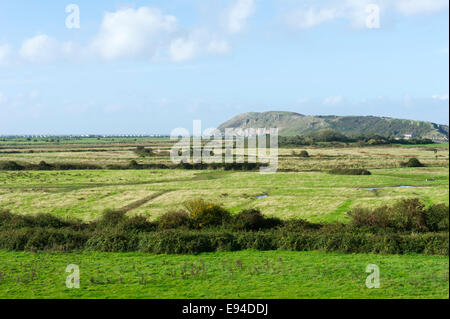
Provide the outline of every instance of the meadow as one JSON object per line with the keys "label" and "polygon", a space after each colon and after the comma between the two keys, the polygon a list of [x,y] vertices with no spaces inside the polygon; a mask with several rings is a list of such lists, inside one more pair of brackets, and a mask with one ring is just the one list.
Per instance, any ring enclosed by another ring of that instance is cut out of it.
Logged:
{"label": "meadow", "polygon": [[[60,141],[13,139],[0,141],[0,162],[13,161],[20,163],[83,163],[99,165],[104,169],[86,170],[0,170],[0,209],[23,215],[42,213],[91,221],[98,219],[106,209],[121,211],[130,216],[144,216],[153,222],[166,212],[181,209],[186,201],[198,198],[221,205],[234,215],[243,209],[258,208],[265,216],[286,219],[298,218],[321,223],[348,222],[348,211],[355,208],[373,208],[391,204],[406,198],[419,198],[428,206],[435,204],[449,204],[449,144],[406,146],[337,146],[284,147],[279,149],[279,171],[275,174],[261,174],[257,171],[158,169],[106,169],[107,165],[126,165],[133,160],[140,164],[151,163],[170,163],[167,152],[174,143],[166,138],[86,138]],[[137,252],[104,253],[84,251],[67,253],[0,251],[0,298],[286,298],[448,298],[448,256],[411,255],[349,254],[323,252],[247,251],[203,253],[199,255],[159,255]],[[65,286],[65,267],[70,263],[78,264],[82,270],[82,288],[69,290]],[[365,265],[374,263],[382,269],[382,287],[378,290],[365,288]],[[335,168],[367,168],[372,175],[333,175],[328,170]],[[401,162],[417,157],[425,167],[402,167]],[[135,153],[137,145],[153,149],[152,156],[141,157]],[[305,149],[310,157],[300,157],[296,154]],[[201,273],[204,266],[208,273]]]}
{"label": "meadow", "polygon": [[[21,214],[50,213],[61,216],[77,217],[86,220],[96,219],[105,208],[118,209],[129,207],[127,212],[132,215],[143,215],[152,220],[158,217],[166,211],[180,209],[184,201],[197,197],[222,204],[233,213],[245,208],[260,208],[264,214],[284,218],[299,217],[312,221],[345,221],[347,211],[351,208],[365,206],[371,207],[385,205],[402,198],[418,197],[429,203],[448,203],[448,172],[447,168],[431,167],[423,168],[400,168],[371,170],[372,175],[363,176],[332,175],[325,172],[282,172],[266,175],[255,172],[169,170],[127,170],[51,171],[0,172],[0,199],[2,207]],[[397,186],[415,186],[410,188]]]}
{"label": "meadow", "polygon": [[[91,252],[69,253],[48,253],[0,252],[0,298],[149,298],[153,299],[176,298],[276,298],[300,299],[305,298],[378,298],[398,299],[405,298],[449,298],[448,256],[356,254],[346,254],[314,252],[260,251],[248,251],[204,253],[196,256],[184,255],[156,255],[144,253],[105,253]],[[68,264],[77,264],[80,270],[80,289],[66,289],[66,279],[69,274],[65,271]],[[366,267],[370,264],[377,264],[380,270],[380,288],[367,289],[366,284]]]}

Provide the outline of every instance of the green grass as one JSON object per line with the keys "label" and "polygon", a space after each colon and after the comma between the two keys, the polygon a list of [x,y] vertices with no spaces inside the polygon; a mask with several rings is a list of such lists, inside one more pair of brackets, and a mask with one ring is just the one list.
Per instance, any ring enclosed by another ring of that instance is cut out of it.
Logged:
{"label": "green grass", "polygon": [[[64,216],[78,217],[87,220],[96,219],[105,208],[118,209],[132,205],[129,214],[144,215],[153,220],[167,211],[181,208],[184,201],[200,197],[223,205],[234,213],[245,208],[260,208],[264,214],[284,218],[299,217],[315,221],[346,221],[346,211],[354,207],[367,206],[373,207],[388,204],[403,198],[417,197],[426,199],[427,204],[448,203],[449,172],[447,168],[426,167],[424,168],[400,168],[371,170],[372,176],[360,176],[333,175],[323,172],[281,172],[269,175],[252,172],[200,171],[184,170],[59,171],[0,172],[0,205],[16,213],[31,214],[41,212]],[[376,191],[365,190],[366,187],[387,187]],[[413,185],[417,188],[394,188],[401,185]],[[268,198],[256,199],[260,194],[267,194]],[[162,192],[161,196],[152,196]]]}
{"label": "green grass", "polygon": [[[201,254],[196,256],[174,255],[158,255],[138,253],[99,253],[89,252],[67,253],[42,253],[8,252],[0,251],[0,298],[204,298],[291,298],[295,299],[308,298],[449,298],[449,257],[416,255],[383,255],[361,254],[347,255],[334,253],[270,251],[265,252],[249,251]],[[65,285],[66,278],[69,274],[64,271],[69,264],[77,264],[80,268],[80,289],[68,289]],[[365,271],[368,264],[377,264],[380,270],[380,289],[369,289],[364,285],[368,275]]]}
{"label": "green grass", "polygon": [[[125,210],[130,215],[144,215],[153,220],[167,211],[181,208],[184,201],[194,198],[200,198],[222,204],[233,213],[248,208],[259,208],[266,215],[284,218],[298,217],[317,222],[347,221],[347,210],[356,207],[373,207],[392,204],[396,200],[415,197],[423,199],[426,204],[449,203],[449,156],[448,143],[402,147],[346,147],[338,148],[300,147],[295,152],[305,149],[311,156],[307,158],[294,158],[289,156],[293,148],[280,148],[280,168],[295,170],[299,172],[281,172],[271,175],[247,172],[176,170],[130,170],[46,171],[0,172],[0,208],[10,209],[13,213],[34,214],[39,212],[91,220],[97,218],[105,208]],[[83,252],[73,253],[46,253],[8,252],[0,251],[0,298],[449,298],[448,256],[344,254],[319,252],[249,251],[201,254],[197,256]],[[134,159],[140,163],[167,162],[167,157],[138,158],[133,152],[137,144],[166,151],[173,142],[167,139],[140,138],[136,140],[124,138],[86,138],[78,140],[61,140],[60,144],[47,142],[43,138],[34,143],[23,139],[0,141],[0,161],[12,160],[29,163],[49,162],[108,164],[125,164]],[[65,285],[65,269],[68,264],[78,264],[81,269],[81,289],[67,289]],[[381,289],[367,289],[365,285],[367,264],[378,264],[381,272]],[[369,176],[332,175],[325,172],[334,167],[367,168],[373,173]],[[415,156],[428,166],[421,168],[399,168],[399,163]],[[387,187],[374,191],[366,190],[365,187]],[[417,188],[394,188],[401,185],[413,185]],[[257,199],[260,194],[268,194],[267,198]],[[431,148],[439,148],[436,155]]]}

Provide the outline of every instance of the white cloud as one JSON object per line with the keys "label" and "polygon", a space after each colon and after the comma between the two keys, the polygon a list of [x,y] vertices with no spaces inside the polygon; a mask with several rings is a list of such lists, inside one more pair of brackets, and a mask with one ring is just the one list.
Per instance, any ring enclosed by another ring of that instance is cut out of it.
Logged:
{"label": "white cloud", "polygon": [[323,104],[328,105],[335,105],[341,103],[343,101],[343,97],[339,95],[338,96],[334,96],[328,97],[324,99]]}
{"label": "white cloud", "polygon": [[241,31],[245,27],[247,19],[252,16],[255,10],[255,5],[254,0],[239,0],[227,11],[226,18],[226,24],[227,30],[231,33],[237,33]]}
{"label": "white cloud", "polygon": [[179,62],[189,60],[193,58],[196,54],[198,50],[198,44],[194,39],[177,38],[170,43],[169,50],[170,56],[172,61]]}
{"label": "white cloud", "polygon": [[392,4],[398,12],[405,15],[428,14],[434,13],[438,12],[442,10],[448,9],[449,5],[449,0],[398,0],[394,1],[390,0]]}
{"label": "white cloud", "polygon": [[1,45],[0,46],[0,66],[2,65],[6,65],[9,61],[11,55],[11,51],[12,51],[9,45],[7,44],[3,44]]}
{"label": "white cloud", "polygon": [[172,34],[178,29],[177,20],[174,16],[163,14],[159,9],[146,7],[141,7],[137,9],[124,9],[113,12],[106,13],[103,19],[99,33],[95,38],[92,44],[92,48],[103,58],[107,60],[111,60],[126,57],[153,57],[162,44],[166,41],[168,36]]}
{"label": "white cloud", "polygon": [[23,41],[22,45],[19,51],[19,55],[25,60],[29,62],[48,62],[52,60],[57,57],[60,52],[60,44],[55,40],[45,34],[41,34],[31,38],[27,39]]}
{"label": "white cloud", "polygon": [[[101,22],[99,31],[93,36],[85,47],[72,42],[60,42],[46,34],[41,34],[24,40],[18,52],[21,61],[32,63],[44,63],[62,60],[90,60],[98,58],[108,61],[123,59],[146,59],[151,60],[181,62],[191,60],[199,56],[207,54],[217,54],[222,55],[231,52],[231,46],[228,40],[217,34],[212,32],[205,28],[185,29],[180,26],[176,17],[172,15],[164,14],[161,10],[144,6],[136,9],[132,8],[120,9],[114,12],[106,12]],[[228,21],[232,32],[237,32],[243,28],[246,20],[252,13],[254,9],[254,0],[240,0],[229,10]],[[0,45],[0,65],[4,63],[11,52],[9,45]]]}
{"label": "white cloud", "polygon": [[229,53],[231,50],[230,46],[226,40],[218,38],[205,29],[195,29],[183,36],[180,36],[172,40],[168,48],[168,52],[170,60],[176,62],[191,60],[196,57],[203,54],[219,54],[221,55]]}
{"label": "white cloud", "polygon": [[302,29],[306,29],[334,21],[339,19],[348,21],[354,27],[364,27],[369,14],[366,10],[369,5],[378,5],[381,14],[387,11],[392,11],[405,16],[428,14],[436,13],[444,10],[448,10],[449,4],[448,0],[342,0],[338,1],[334,0],[324,0],[313,5],[306,3],[301,7],[293,8],[289,8],[289,11],[283,15],[283,19],[286,24],[294,28]]}
{"label": "white cloud", "polygon": [[290,26],[295,27],[301,29],[305,29],[313,27],[323,23],[331,21],[335,19],[339,16],[339,12],[334,8],[309,8],[305,10],[302,9],[296,10],[286,15],[286,21]]}
{"label": "white cloud", "polygon": [[230,51],[229,43],[222,39],[218,39],[207,31],[201,29],[183,30],[179,25],[176,17],[164,14],[161,10],[155,8],[141,7],[137,9],[124,9],[111,13],[106,13],[103,19],[100,30],[91,45],[90,50],[96,55],[106,60],[113,60],[121,58],[153,58],[178,62],[188,61],[204,53],[219,54],[224,54]]}
{"label": "white cloud", "polygon": [[440,95],[438,94],[436,94],[432,96],[433,99],[443,101],[449,101],[449,96],[448,94],[444,94]]}

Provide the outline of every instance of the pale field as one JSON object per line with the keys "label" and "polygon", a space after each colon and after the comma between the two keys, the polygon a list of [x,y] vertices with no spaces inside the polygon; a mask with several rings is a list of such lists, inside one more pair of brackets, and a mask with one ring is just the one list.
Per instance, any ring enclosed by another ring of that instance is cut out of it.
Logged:
{"label": "pale field", "polygon": [[[444,167],[427,167],[425,168],[406,168],[374,169],[371,176],[355,176],[331,175],[325,172],[280,172],[273,174],[263,174],[253,172],[174,170],[136,170],[56,171],[0,172],[0,208],[6,208],[21,214],[50,213],[62,216],[69,216],[89,220],[97,218],[105,208],[122,209],[131,206],[127,213],[131,215],[143,215],[153,219],[168,211],[182,208],[183,202],[196,198],[201,198],[221,204],[233,213],[246,208],[259,208],[266,215],[287,218],[303,218],[313,221],[345,221],[348,209],[364,206],[377,207],[404,198],[418,197],[428,204],[449,202],[449,170]],[[373,191],[362,188],[370,187],[403,186],[418,186],[413,188],[386,188]],[[264,194],[269,195],[265,198],[256,198]]]}
{"label": "pale field", "polygon": [[[448,148],[435,146],[437,148],[425,147],[377,146],[373,147],[348,147],[326,148],[312,147],[290,148],[279,148],[279,170],[310,171],[331,169],[336,167],[359,168],[391,168],[400,167],[400,162],[406,161],[410,158],[415,157],[428,166],[449,167],[449,153]],[[59,148],[50,147],[41,149],[33,147],[34,153],[29,153],[23,149],[2,149],[0,153],[0,161],[15,161],[19,163],[31,163],[38,164],[41,160],[50,163],[79,163],[103,165],[116,164],[128,164],[131,160],[135,160],[139,163],[160,163],[171,164],[170,157],[157,155],[150,157],[140,158],[133,152],[134,146],[111,146],[105,147],[99,146],[95,152],[71,146],[69,147],[77,152],[69,152],[67,146]],[[149,147],[153,148],[156,152],[169,150],[171,144],[158,143],[153,144],[149,143]],[[309,158],[292,157],[292,151],[298,153],[304,149],[310,154]],[[241,149],[236,149],[235,154],[247,154]],[[21,153],[10,153],[18,150]],[[438,150],[436,155],[434,149]]]}

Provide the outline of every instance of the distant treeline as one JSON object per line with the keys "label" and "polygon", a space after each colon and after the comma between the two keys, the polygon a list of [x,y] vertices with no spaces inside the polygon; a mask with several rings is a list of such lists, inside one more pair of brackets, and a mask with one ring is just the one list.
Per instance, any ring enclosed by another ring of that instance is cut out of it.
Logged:
{"label": "distant treeline", "polygon": [[356,143],[361,146],[368,145],[377,145],[400,144],[408,145],[425,144],[433,144],[434,142],[430,139],[417,138],[405,139],[401,139],[393,137],[386,137],[378,135],[368,135],[348,136],[333,130],[321,130],[323,131],[314,132],[304,136],[279,136],[279,146],[290,146],[288,145],[301,146],[314,145],[318,143],[328,142],[351,143]]}

